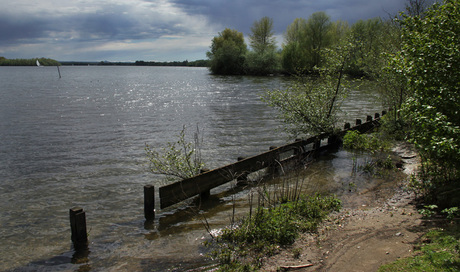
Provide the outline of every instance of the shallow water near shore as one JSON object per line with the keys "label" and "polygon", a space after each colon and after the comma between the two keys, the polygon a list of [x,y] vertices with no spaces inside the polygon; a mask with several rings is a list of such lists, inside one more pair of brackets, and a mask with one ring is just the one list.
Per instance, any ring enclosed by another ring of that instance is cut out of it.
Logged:
{"label": "shallow water near shore", "polygon": [[[290,80],[282,77],[224,77],[210,75],[206,68],[151,67],[76,67],[66,66],[61,68],[62,79],[59,78],[55,67],[0,67],[1,90],[0,115],[0,270],[13,271],[136,271],[186,270],[206,263],[203,256],[206,251],[201,242],[210,237],[203,225],[206,221],[213,230],[229,224],[234,202],[238,216],[242,216],[248,209],[248,195],[255,187],[239,187],[231,183],[212,190],[211,200],[191,209],[188,202],[159,212],[153,224],[146,223],[143,216],[143,186],[147,184],[162,185],[161,179],[148,172],[146,166],[145,144],[158,148],[175,139],[184,125],[192,130],[198,125],[203,134],[204,143],[202,153],[208,167],[213,168],[234,162],[238,156],[254,155],[267,150],[270,146],[285,144],[288,140],[279,128],[281,123],[276,117],[276,112],[261,101],[260,96],[266,89],[281,88]],[[315,191],[347,192],[347,182],[351,174],[352,154],[338,150],[309,165],[305,188]],[[349,122],[381,110],[375,91],[366,88],[352,91],[344,104],[345,120]],[[89,240],[89,251],[76,257],[70,240],[69,209],[80,205],[86,212]]]}

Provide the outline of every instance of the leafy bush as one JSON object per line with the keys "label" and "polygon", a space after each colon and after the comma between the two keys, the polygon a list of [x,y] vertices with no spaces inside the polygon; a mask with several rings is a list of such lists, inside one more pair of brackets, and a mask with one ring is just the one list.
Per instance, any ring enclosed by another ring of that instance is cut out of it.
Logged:
{"label": "leafy bush", "polygon": [[378,151],[389,151],[389,143],[380,139],[377,134],[362,134],[358,131],[348,131],[345,135],[343,139],[343,144],[344,148],[351,150],[360,151],[366,151],[371,153],[375,153]]}
{"label": "leafy bush", "polygon": [[403,112],[410,123],[411,132],[410,138],[417,148],[422,158],[422,172],[420,176],[427,187],[430,199],[437,201],[437,197],[446,186],[455,185],[458,191],[460,176],[460,138],[460,120],[458,112],[460,105],[460,85],[458,84],[460,76],[460,36],[460,0],[447,0],[440,4],[435,4],[422,16],[406,17],[401,21],[402,29],[402,50],[391,62],[393,69],[407,79],[407,85],[413,95],[403,108]]}
{"label": "leafy bush", "polygon": [[238,227],[224,229],[221,236],[217,237],[214,244],[215,249],[211,255],[220,261],[224,268],[229,269],[230,266],[233,269],[245,267],[259,267],[262,263],[262,258],[274,254],[278,247],[292,244],[298,236],[300,232],[315,231],[318,225],[330,212],[340,210],[341,206],[341,201],[333,197],[322,197],[318,195],[307,197],[302,197],[297,200],[283,203],[271,208],[259,207],[252,217],[244,218]]}
{"label": "leafy bush", "polygon": [[201,156],[201,144],[200,133],[198,127],[194,135],[193,142],[187,142],[186,137],[186,130],[185,125],[179,135],[179,139],[175,142],[169,142],[166,147],[164,147],[161,153],[153,149],[147,144],[145,148],[149,162],[149,170],[153,173],[163,175],[169,180],[186,179],[198,175],[204,166]]}

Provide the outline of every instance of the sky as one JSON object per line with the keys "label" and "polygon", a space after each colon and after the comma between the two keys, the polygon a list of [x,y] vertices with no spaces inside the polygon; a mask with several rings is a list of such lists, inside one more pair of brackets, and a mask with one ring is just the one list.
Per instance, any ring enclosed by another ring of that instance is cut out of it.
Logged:
{"label": "sky", "polygon": [[241,0],[13,0],[0,0],[0,55],[9,59],[45,57],[63,61],[176,61],[205,59],[213,38],[226,28],[238,30],[247,36],[253,23],[266,15],[273,19],[278,46],[283,42],[282,34],[295,18],[308,18],[313,12],[324,11],[329,15],[332,21],[342,20],[351,24],[361,19],[365,20],[376,17],[388,18],[388,14],[395,14],[404,9],[406,0]]}

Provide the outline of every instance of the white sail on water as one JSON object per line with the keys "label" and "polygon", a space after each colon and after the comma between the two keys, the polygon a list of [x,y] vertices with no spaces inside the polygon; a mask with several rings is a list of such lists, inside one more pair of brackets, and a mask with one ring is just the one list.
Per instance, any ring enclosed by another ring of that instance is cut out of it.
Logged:
{"label": "white sail on water", "polygon": [[41,66],[39,61],[37,60],[36,59],[36,64],[37,66]]}

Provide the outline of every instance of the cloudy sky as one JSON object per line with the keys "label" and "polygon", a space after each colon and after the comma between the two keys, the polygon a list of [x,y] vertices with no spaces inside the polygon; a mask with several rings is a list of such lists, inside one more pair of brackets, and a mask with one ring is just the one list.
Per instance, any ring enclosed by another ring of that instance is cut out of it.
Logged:
{"label": "cloudy sky", "polygon": [[45,57],[59,60],[94,61],[108,60],[113,61],[175,61],[205,59],[213,37],[227,27],[240,31],[247,35],[253,22],[264,16],[273,18],[278,44],[282,44],[282,33],[295,18],[307,18],[314,12],[325,11],[333,21],[342,20],[352,23],[360,19],[367,19],[375,17],[387,17],[388,13],[395,14],[404,8],[405,0],[243,0],[0,0],[0,55],[9,58],[24,58]]}

